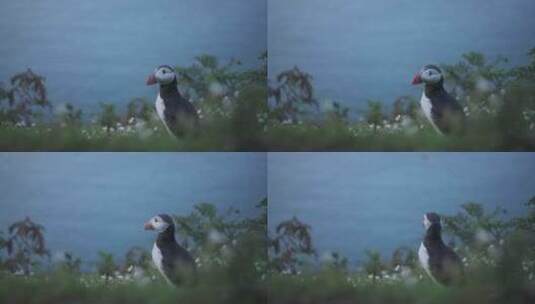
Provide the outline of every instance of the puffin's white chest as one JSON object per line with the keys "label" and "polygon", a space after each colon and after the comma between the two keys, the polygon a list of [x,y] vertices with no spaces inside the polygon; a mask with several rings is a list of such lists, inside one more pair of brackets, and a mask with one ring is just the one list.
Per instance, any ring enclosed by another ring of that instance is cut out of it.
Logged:
{"label": "puffin's white chest", "polygon": [[423,241],[420,246],[418,251],[418,255],[419,261],[421,265],[429,276],[434,280],[433,275],[432,277],[429,265],[429,255],[427,250],[423,243]]}
{"label": "puffin's white chest", "polygon": [[154,243],[152,251],[152,259],[155,265],[159,271],[163,274],[164,274],[162,265],[162,261],[163,257],[161,252],[159,248],[156,245],[156,243]]}
{"label": "puffin's white chest", "polygon": [[432,118],[432,104],[430,99],[426,96],[424,91],[420,100],[420,105],[423,112],[425,116],[431,124],[436,131],[440,134],[442,134],[442,133],[435,124]]}
{"label": "puffin's white chest", "polygon": [[157,96],[157,98],[155,103],[156,111],[158,116],[162,122],[166,129],[169,134],[173,135],[173,134],[169,128],[169,127],[166,122],[164,113],[165,109],[165,105],[163,100],[160,95],[159,93]]}
{"label": "puffin's white chest", "polygon": [[157,115],[158,113],[158,117],[164,122],[165,125],[165,118],[164,114],[165,106],[164,102],[159,93],[157,96],[157,98],[155,104]]}

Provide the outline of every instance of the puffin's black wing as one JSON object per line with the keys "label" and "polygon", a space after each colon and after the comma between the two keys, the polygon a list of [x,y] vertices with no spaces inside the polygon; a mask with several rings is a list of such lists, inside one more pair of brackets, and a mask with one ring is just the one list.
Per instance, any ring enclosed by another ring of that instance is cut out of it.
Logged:
{"label": "puffin's black wing", "polygon": [[443,245],[433,256],[430,256],[429,263],[430,270],[435,280],[442,284],[446,285],[450,285],[456,283],[460,283],[463,281],[464,273],[463,265],[461,260],[458,256],[452,249],[447,246]]}
{"label": "puffin's black wing", "polygon": [[176,285],[180,284],[186,280],[190,277],[194,276],[195,268],[195,263],[193,259],[189,253],[183,248],[177,244],[174,243],[159,249],[162,251],[162,267],[164,272],[166,276],[170,281]]}
{"label": "puffin's black wing", "polygon": [[191,103],[184,98],[178,93],[177,93],[164,99],[165,106],[164,115],[166,123],[170,129],[174,131],[175,134],[184,132],[188,130],[195,129],[198,125],[198,115],[196,110],[192,103]]}
{"label": "puffin's black wing", "polygon": [[193,104],[187,100],[181,95],[180,94],[178,106],[178,111],[185,114],[187,116],[198,119],[198,116],[197,111]]}
{"label": "puffin's black wing", "polygon": [[444,133],[450,133],[454,131],[460,132],[464,131],[466,118],[462,107],[457,100],[450,95],[443,89],[442,89],[432,95],[430,99],[432,106],[431,115],[432,113],[432,118],[436,126]]}

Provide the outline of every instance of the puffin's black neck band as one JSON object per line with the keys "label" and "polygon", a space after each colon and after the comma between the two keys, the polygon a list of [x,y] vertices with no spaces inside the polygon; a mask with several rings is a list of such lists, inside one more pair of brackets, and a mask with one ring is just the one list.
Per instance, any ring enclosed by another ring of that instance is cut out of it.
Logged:
{"label": "puffin's black neck band", "polygon": [[165,230],[164,231],[159,233],[158,235],[157,242],[165,242],[165,243],[169,242],[173,242],[175,241],[175,237],[174,233],[175,229],[174,230],[174,225],[169,225],[169,227]]}
{"label": "puffin's black neck band", "polygon": [[438,224],[433,224],[427,229],[424,241],[426,244],[431,243],[441,243],[443,242],[441,236],[441,226]]}
{"label": "puffin's black neck band", "polygon": [[164,96],[178,93],[177,82],[176,77],[171,83],[167,84],[160,84],[160,95]]}
{"label": "puffin's black neck band", "polygon": [[425,92],[426,96],[430,96],[444,90],[443,83],[445,81],[441,80],[438,83],[434,84],[425,84]]}

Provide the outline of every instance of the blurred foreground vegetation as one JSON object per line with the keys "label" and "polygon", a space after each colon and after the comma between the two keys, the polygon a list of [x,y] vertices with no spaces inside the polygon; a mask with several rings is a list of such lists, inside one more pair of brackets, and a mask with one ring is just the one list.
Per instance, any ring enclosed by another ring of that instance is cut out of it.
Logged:
{"label": "blurred foreground vegetation", "polygon": [[262,282],[265,278],[267,263],[265,235],[267,220],[267,199],[257,205],[258,215],[254,217],[243,217],[237,209],[220,211],[210,204],[197,204],[189,215],[175,215],[178,241],[192,253],[198,268],[196,283],[173,288],[169,286],[154,267],[148,248],[134,246],[126,252],[124,257],[118,258],[105,251],[99,252],[99,260],[88,270],[82,269],[83,261],[70,252],[52,253],[46,247],[44,228],[27,218],[10,225],[6,234],[0,234],[0,303],[217,303],[266,303],[267,293]]}
{"label": "blurred foreground vegetation", "polygon": [[348,259],[335,252],[318,253],[314,247],[310,233],[311,227],[295,218],[282,222],[271,233],[269,251],[271,265],[270,270],[270,303],[531,303],[535,303],[535,196],[526,204],[527,210],[525,215],[518,217],[508,217],[506,209],[484,210],[480,204],[474,203],[463,204],[460,211],[453,215],[443,215],[444,240],[450,244],[461,258],[465,266],[466,282],[460,287],[445,287],[435,284],[419,266],[417,254],[419,243],[397,249],[388,257],[381,256],[379,252],[372,250],[366,250],[366,260],[356,266],[349,263]]}
{"label": "blurred foreground vegetation", "polygon": [[179,77],[179,89],[197,108],[202,121],[198,134],[177,139],[170,138],[155,115],[152,99],[135,98],[129,102],[126,109],[117,109],[113,103],[100,103],[100,112],[90,118],[70,103],[54,104],[48,100],[44,78],[30,70],[13,76],[8,86],[0,84],[0,150],[81,150],[86,151],[103,150],[126,151],[313,151],[336,150],[371,151],[471,151],[475,150],[498,151],[535,151],[535,48],[528,52],[529,64],[510,68],[506,58],[487,59],[482,53],[471,52],[463,55],[458,63],[441,65],[446,77],[447,90],[458,99],[468,117],[468,130],[464,136],[438,136],[423,116],[419,107],[419,96],[400,96],[388,108],[381,100],[367,100],[368,109],[356,111],[345,106],[343,101],[321,100],[315,95],[312,76],[296,67],[281,73],[268,81],[267,76],[267,53],[261,54],[259,68],[244,69],[239,61],[233,60],[222,64],[215,57],[207,55],[198,56],[190,67],[175,67]]}

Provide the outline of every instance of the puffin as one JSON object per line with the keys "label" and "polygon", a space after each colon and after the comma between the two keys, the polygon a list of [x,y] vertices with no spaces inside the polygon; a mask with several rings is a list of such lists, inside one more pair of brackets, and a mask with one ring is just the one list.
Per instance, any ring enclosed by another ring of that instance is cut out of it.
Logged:
{"label": "puffin", "polygon": [[450,95],[443,87],[444,77],[440,68],[433,64],[425,65],[414,77],[412,81],[412,85],[416,85],[424,83],[425,87],[420,101],[420,105],[424,114],[438,134],[442,135],[455,133],[460,135],[464,130],[466,117],[462,107],[457,100]]}
{"label": "puffin", "polygon": [[159,214],[148,220],[144,225],[144,230],[152,230],[159,233],[152,249],[152,260],[158,270],[165,279],[170,285],[177,286],[187,281],[195,275],[196,265],[194,260],[187,250],[179,245],[175,239],[175,226],[172,217],[166,214]]}
{"label": "puffin", "polygon": [[197,112],[193,104],[183,97],[178,90],[177,85],[177,76],[173,68],[168,65],[161,65],[151,74],[147,78],[146,84],[149,85],[159,84],[159,92],[156,99],[155,104],[156,111],[158,116],[165,126],[169,134],[175,136],[180,136],[190,131],[194,130],[198,127],[199,119]]}
{"label": "puffin", "polygon": [[426,232],[418,251],[418,258],[421,266],[436,284],[447,286],[463,282],[464,270],[462,262],[458,255],[449,247],[444,244],[441,235],[441,227],[440,216],[432,212],[424,214],[423,222]]}

